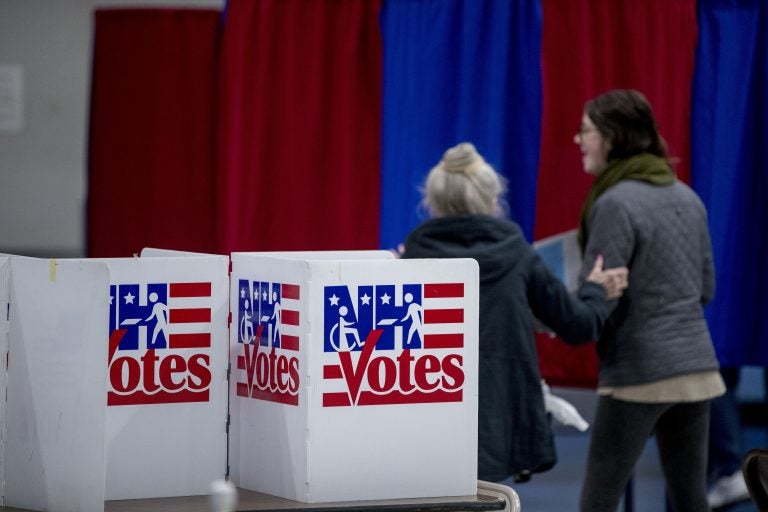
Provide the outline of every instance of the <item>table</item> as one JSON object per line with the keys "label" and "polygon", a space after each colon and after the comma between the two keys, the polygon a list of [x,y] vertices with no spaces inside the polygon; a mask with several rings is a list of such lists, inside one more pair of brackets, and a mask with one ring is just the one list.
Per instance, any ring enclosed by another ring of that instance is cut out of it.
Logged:
{"label": "table", "polygon": [[[308,504],[238,488],[238,504],[235,510],[241,512],[253,511],[264,512],[395,512],[411,511],[416,512],[477,512],[505,510],[519,511],[519,499],[515,505],[517,495],[509,487],[497,486],[513,492],[514,496],[505,495],[496,488],[490,489],[478,484],[478,495],[469,496],[381,500]],[[211,512],[208,496],[193,496],[106,501],[104,512]],[[8,507],[0,507],[0,512],[29,512],[24,509]]]}

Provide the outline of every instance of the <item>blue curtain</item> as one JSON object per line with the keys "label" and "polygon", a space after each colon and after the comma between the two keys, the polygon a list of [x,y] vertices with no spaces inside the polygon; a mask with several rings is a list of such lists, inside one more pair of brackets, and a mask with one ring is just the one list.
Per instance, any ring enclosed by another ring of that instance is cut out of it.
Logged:
{"label": "blue curtain", "polygon": [[510,216],[519,223],[530,240],[533,230],[541,119],[541,8],[538,0],[386,0],[381,19],[384,53],[381,227],[381,248],[392,248],[402,241],[409,231],[425,219],[419,211],[420,188],[428,171],[437,163],[447,148],[462,141],[471,141],[491,165],[509,180]]}
{"label": "blue curtain", "polygon": [[692,184],[707,205],[713,242],[717,283],[715,301],[706,309],[716,347],[722,366],[768,365],[768,329],[765,319],[768,308],[768,3],[763,0],[698,0],[699,41],[692,97]]}

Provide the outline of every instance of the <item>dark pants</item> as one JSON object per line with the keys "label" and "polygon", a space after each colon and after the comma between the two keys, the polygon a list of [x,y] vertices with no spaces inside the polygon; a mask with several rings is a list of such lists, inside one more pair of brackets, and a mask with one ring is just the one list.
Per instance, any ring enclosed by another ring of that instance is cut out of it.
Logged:
{"label": "dark pants", "polygon": [[636,463],[642,452],[649,437],[655,434],[662,467],[671,501],[678,512],[700,512],[709,510],[706,497],[706,479],[707,445],[709,425],[709,401],[686,403],[667,403],[651,404],[628,402],[601,396],[598,402],[590,443],[587,467],[581,497],[581,512],[612,512],[616,510]]}

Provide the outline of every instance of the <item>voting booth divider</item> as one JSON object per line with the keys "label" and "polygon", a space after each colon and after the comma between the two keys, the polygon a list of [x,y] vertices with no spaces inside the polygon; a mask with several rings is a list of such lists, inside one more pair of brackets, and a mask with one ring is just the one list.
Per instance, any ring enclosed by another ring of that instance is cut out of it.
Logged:
{"label": "voting booth divider", "polygon": [[[0,360],[4,363],[0,366],[3,370],[0,374],[0,397],[8,397],[7,396],[7,374],[5,362],[5,358],[8,353],[10,323],[9,318],[10,272],[10,258],[4,255],[0,255]],[[4,464],[5,454],[6,436],[5,432],[7,403],[6,398],[0,399],[0,482],[5,482]],[[1,307],[5,308],[4,312]]]}
{"label": "voting booth divider", "polygon": [[109,270],[103,262],[73,261],[50,262],[46,260],[11,256],[7,258],[7,302],[2,305],[8,321],[7,351],[3,353],[6,398],[5,407],[3,472],[4,478],[4,505],[35,510],[78,510],[91,511],[103,509],[106,441],[106,373]]}
{"label": "voting booth divider", "polygon": [[5,255],[0,264],[0,285],[7,324],[4,383],[3,489],[3,505],[34,510],[63,511],[103,511],[106,500],[207,494],[211,480],[222,478],[226,468],[229,260],[226,256],[177,254],[158,251],[145,257],[106,259],[52,260]]}
{"label": "voting booth divider", "polygon": [[228,363],[227,348],[229,303],[229,257],[198,255],[146,249],[140,258],[108,260],[110,272],[109,365],[107,403],[106,500],[207,494],[211,481],[222,477],[226,467]]}
{"label": "voting booth divider", "polygon": [[306,503],[372,499],[475,495],[477,482],[477,374],[478,264],[473,260],[398,260],[387,251],[334,253],[232,253],[230,350],[233,372],[230,383],[232,427],[230,441],[231,478],[240,487]]}
{"label": "voting booth divider", "polygon": [[106,501],[208,494],[211,482],[227,475],[241,488],[309,503],[335,501],[471,495],[476,494],[478,269],[475,260],[398,260],[387,251],[235,253],[230,257],[145,248],[140,257],[55,260],[0,254],[0,347],[5,363],[0,385],[0,401],[2,505],[32,510],[102,512]]}

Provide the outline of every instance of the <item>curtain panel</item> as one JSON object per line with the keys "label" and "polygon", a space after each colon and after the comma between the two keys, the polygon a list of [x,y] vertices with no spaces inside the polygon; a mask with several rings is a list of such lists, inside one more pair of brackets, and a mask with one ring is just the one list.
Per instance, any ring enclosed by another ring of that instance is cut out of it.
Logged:
{"label": "curtain panel", "polygon": [[713,243],[717,287],[714,300],[706,310],[712,336],[722,366],[758,365],[768,366],[768,329],[764,316],[768,306],[765,289],[768,285],[768,149],[768,5],[761,0],[698,0],[700,34],[692,105],[693,185],[707,206]]}
{"label": "curtain panel", "polygon": [[516,220],[530,239],[533,231],[533,204],[536,188],[541,110],[540,44],[541,11],[538,0],[422,0],[386,0],[382,17],[382,29],[384,41],[384,77],[382,161],[381,248],[393,248],[426,217],[419,209],[420,189],[428,172],[440,159],[447,148],[463,141],[472,142],[494,168],[509,180],[509,215]]}
{"label": "curtain panel", "polygon": [[97,9],[94,16],[94,30],[88,159],[87,250],[88,257],[129,256],[148,246],[207,252],[213,251],[213,178],[215,118],[214,112],[220,12],[215,10],[171,9]]}
{"label": "curtain panel", "polygon": [[226,28],[223,35],[218,110],[215,222],[217,252],[281,250],[377,249],[379,234],[382,56],[379,22],[380,1],[372,0],[307,1],[303,0],[232,0],[227,3]]}

